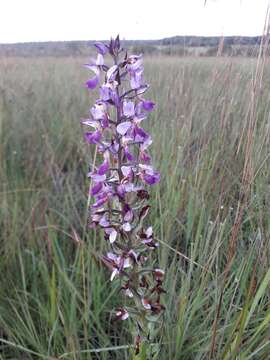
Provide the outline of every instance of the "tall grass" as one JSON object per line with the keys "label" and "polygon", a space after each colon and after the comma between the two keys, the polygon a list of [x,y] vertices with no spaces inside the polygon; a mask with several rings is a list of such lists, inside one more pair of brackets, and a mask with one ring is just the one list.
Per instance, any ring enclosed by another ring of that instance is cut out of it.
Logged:
{"label": "tall grass", "polygon": [[[270,140],[270,76],[268,60],[257,68],[256,60],[216,58],[204,59],[146,58],[146,76],[152,87],[152,97],[159,106],[147,122],[155,139],[152,151],[155,166],[160,169],[162,176],[160,184],[152,193],[151,219],[160,243],[159,254],[160,265],[166,269],[166,312],[153,348],[154,359],[268,359],[270,351],[269,333],[270,311],[269,218]],[[128,324],[111,322],[111,310],[118,305],[119,290],[113,287],[98,258],[99,250],[104,251],[100,235],[87,228],[87,178],[88,164],[94,155],[84,142],[79,122],[81,114],[87,114],[90,101],[88,92],[81,87],[88,75],[81,66],[85,59],[59,58],[28,59],[11,58],[0,61],[0,239],[1,243],[0,280],[0,359],[129,359],[132,340],[129,334]]]}

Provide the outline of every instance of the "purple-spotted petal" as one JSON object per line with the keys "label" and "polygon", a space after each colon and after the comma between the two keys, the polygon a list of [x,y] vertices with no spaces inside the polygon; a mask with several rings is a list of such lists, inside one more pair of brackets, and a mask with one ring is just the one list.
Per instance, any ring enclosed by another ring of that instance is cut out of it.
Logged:
{"label": "purple-spotted petal", "polygon": [[132,176],[132,175],[133,174],[132,167],[128,166],[122,166],[121,169],[122,172],[125,177],[129,177]]}
{"label": "purple-spotted petal", "polygon": [[134,140],[137,142],[141,142],[143,143],[148,139],[149,135],[143,128],[137,126],[135,127],[134,128]]}
{"label": "purple-spotted petal", "polygon": [[130,101],[126,102],[126,100],[123,104],[123,114],[127,117],[133,117],[135,114],[135,107],[133,102]]}
{"label": "purple-spotted petal", "polygon": [[105,112],[106,108],[104,104],[102,103],[97,103],[99,104],[95,104],[95,106],[93,106],[90,110],[90,111],[92,115],[95,120],[99,120],[103,118],[105,116]]}
{"label": "purple-spotted petal", "polygon": [[123,122],[118,125],[116,129],[117,129],[117,132],[121,135],[125,135],[130,128],[131,128],[132,124],[132,123],[128,121],[129,122]]}
{"label": "purple-spotted petal", "polygon": [[103,227],[108,227],[110,224],[106,216],[106,213],[99,221],[99,225]]}
{"label": "purple-spotted petal", "polygon": [[130,85],[132,89],[136,89],[140,88],[142,80],[142,76],[138,74],[135,74],[131,76],[130,81]]}
{"label": "purple-spotted petal", "polygon": [[134,215],[132,210],[128,210],[125,214],[124,216],[124,220],[125,222],[129,222],[133,220],[134,216]]}
{"label": "purple-spotted petal", "polygon": [[152,138],[149,136],[148,136],[143,143],[142,145],[141,143],[140,149],[141,151],[145,151],[152,143]]}
{"label": "purple-spotted petal", "polygon": [[156,172],[155,173],[150,175],[151,174],[143,174],[143,179],[147,184],[152,185],[153,185],[159,182],[160,180],[160,174]]}
{"label": "purple-spotted petal", "polygon": [[132,89],[140,89],[142,87],[143,75],[143,66],[139,67],[134,71],[130,72],[130,85]]}
{"label": "purple-spotted petal", "polygon": [[142,62],[143,62],[142,58],[142,54],[138,55],[130,55],[127,61],[127,63],[126,67],[129,72],[133,72],[136,71],[142,67]]}
{"label": "purple-spotted petal", "polygon": [[151,159],[151,156],[144,151],[142,151],[139,156],[140,160],[145,163],[149,163]]}
{"label": "purple-spotted petal", "polygon": [[111,252],[109,252],[107,253],[107,257],[110,261],[111,260],[115,262],[117,261],[118,257],[117,255]]}
{"label": "purple-spotted petal", "polygon": [[108,86],[104,85],[102,85],[100,89],[100,96],[103,101],[108,101],[111,97],[111,90]]}

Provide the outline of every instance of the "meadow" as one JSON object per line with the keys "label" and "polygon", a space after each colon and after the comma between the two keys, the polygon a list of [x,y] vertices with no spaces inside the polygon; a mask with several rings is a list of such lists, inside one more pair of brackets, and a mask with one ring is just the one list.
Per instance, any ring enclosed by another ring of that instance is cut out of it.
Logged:
{"label": "meadow", "polygon": [[[161,182],[152,190],[150,219],[160,244],[158,251],[160,267],[166,269],[164,305],[166,309],[159,333],[152,347],[160,352],[155,358],[160,360],[239,359],[269,359],[270,349],[270,290],[269,236],[270,224],[269,208],[270,198],[270,81],[269,60],[263,56],[259,59],[231,58],[182,58],[161,56],[145,58],[145,77],[151,85],[150,96],[158,105],[145,124],[155,138],[151,150],[154,165],[161,171]],[[89,74],[82,66],[86,58],[0,58],[0,359],[88,359],[130,359],[129,347],[132,343],[128,322],[111,322],[111,311],[120,304],[119,290],[110,283],[108,272],[99,261],[99,254],[107,250],[101,235],[87,227],[88,168],[94,156],[93,149],[84,142],[80,119],[86,117],[95,98],[83,86]]]}

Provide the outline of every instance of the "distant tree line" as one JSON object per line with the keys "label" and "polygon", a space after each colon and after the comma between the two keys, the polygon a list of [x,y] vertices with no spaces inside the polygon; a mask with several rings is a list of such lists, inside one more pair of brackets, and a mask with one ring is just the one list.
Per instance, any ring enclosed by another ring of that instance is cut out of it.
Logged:
{"label": "distant tree line", "polygon": [[195,47],[214,46],[218,46],[221,40],[224,41],[224,45],[256,45],[260,44],[262,38],[261,36],[249,37],[230,36],[222,37],[217,37],[219,36],[213,37],[191,36],[173,36],[175,37],[165,38],[161,40],[161,45],[177,45]]}
{"label": "distant tree line", "polygon": [[[127,40],[123,42],[125,47],[129,47],[135,53],[143,53],[153,55],[157,54],[173,56],[214,56],[218,54],[236,56],[257,56],[259,45],[262,39],[260,36],[252,37],[238,37],[234,36],[224,37],[209,37],[187,36],[173,36],[175,37],[166,38],[159,40]],[[0,56],[16,56],[27,57],[50,56],[89,56],[94,40],[89,41],[71,41],[49,42],[35,42],[11,44],[0,44]]]}

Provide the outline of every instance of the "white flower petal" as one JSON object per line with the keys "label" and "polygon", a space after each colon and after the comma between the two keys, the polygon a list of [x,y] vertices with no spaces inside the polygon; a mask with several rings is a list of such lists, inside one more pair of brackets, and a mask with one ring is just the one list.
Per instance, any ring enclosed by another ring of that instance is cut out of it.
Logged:
{"label": "white flower petal", "polygon": [[110,280],[113,281],[113,280],[118,273],[119,273],[118,269],[114,269],[111,275]]}
{"label": "white flower petal", "polygon": [[114,229],[112,229],[109,236],[109,240],[111,244],[114,243],[117,237],[117,231]]}
{"label": "white flower petal", "polygon": [[130,223],[126,222],[127,223],[124,223],[122,227],[124,231],[128,232],[131,231],[131,227]]}
{"label": "white flower petal", "polygon": [[150,238],[152,236],[153,232],[153,228],[151,226],[149,227],[148,228],[146,231],[147,238]]}

